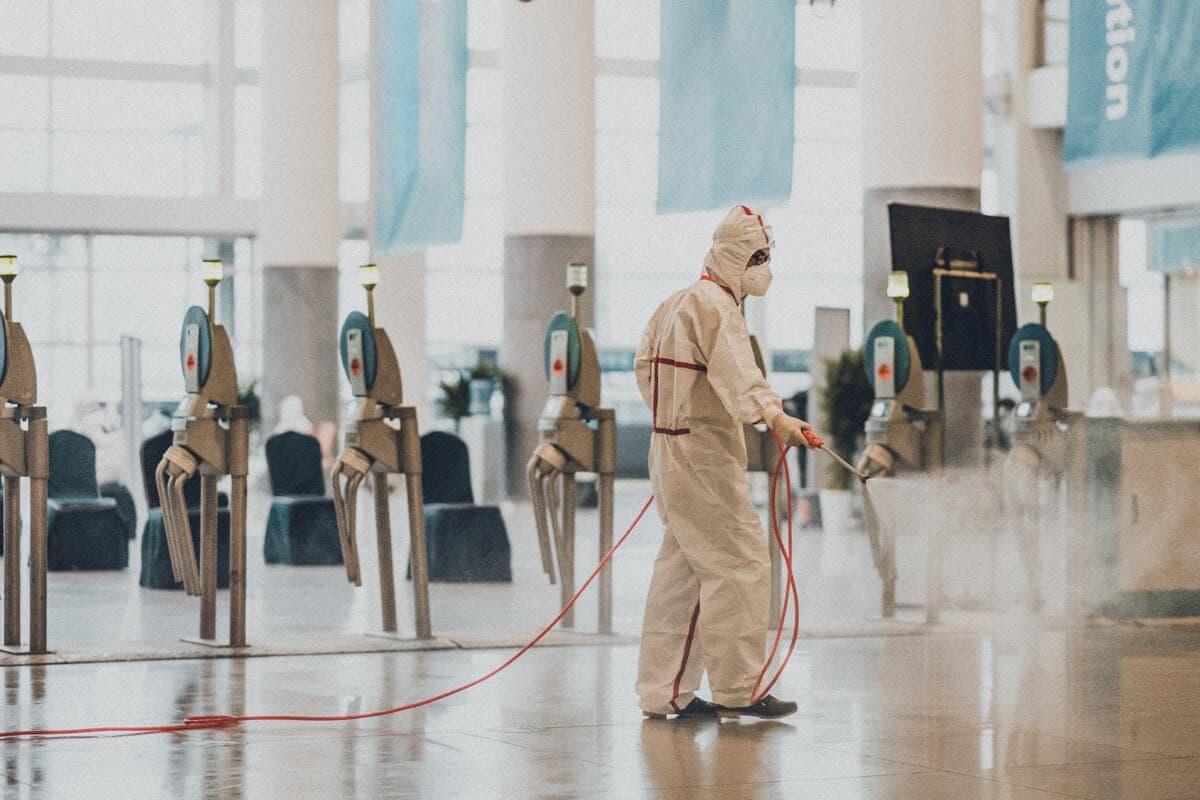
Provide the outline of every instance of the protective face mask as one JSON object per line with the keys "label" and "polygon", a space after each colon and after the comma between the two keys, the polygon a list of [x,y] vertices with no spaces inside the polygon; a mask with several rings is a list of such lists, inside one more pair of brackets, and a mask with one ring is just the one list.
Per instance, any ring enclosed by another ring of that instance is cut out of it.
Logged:
{"label": "protective face mask", "polygon": [[743,274],[742,283],[742,289],[748,296],[765,296],[774,276],[768,264],[758,266],[748,267]]}

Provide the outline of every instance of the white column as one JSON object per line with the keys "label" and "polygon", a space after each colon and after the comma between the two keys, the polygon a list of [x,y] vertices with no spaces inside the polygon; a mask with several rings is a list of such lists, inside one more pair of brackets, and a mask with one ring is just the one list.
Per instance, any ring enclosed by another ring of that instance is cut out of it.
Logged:
{"label": "white column", "polygon": [[1068,276],[1068,239],[1067,184],[1063,166],[1062,130],[1033,128],[1030,118],[1030,73],[1037,67],[1039,31],[1042,24],[1039,0],[998,0],[997,5],[999,74],[990,83],[1009,87],[1008,102],[1000,105],[993,145],[994,159],[999,174],[1000,212],[1011,218],[1014,265],[1018,280],[1018,305],[1024,318],[1033,318],[1036,311],[1028,297],[1028,287],[1036,280],[1064,281]]}
{"label": "white column", "polygon": [[[504,320],[501,366],[515,374],[520,387],[509,445],[508,492],[516,495],[525,493],[523,468],[537,441],[536,421],[545,399],[546,385],[542,361],[542,342],[545,325],[553,311],[568,308],[564,269],[572,259],[594,266],[595,171],[595,69],[594,6],[592,0],[564,2],[505,3],[504,49],[501,57],[504,76],[505,221]],[[592,269],[590,290],[584,297],[582,317],[590,325],[597,277]]]}
{"label": "white column", "polygon": [[[981,4],[962,0],[865,0],[863,12],[863,63],[861,75],[864,135],[864,325],[892,316],[892,304],[885,295],[886,278],[891,269],[887,203],[899,202],[978,211],[982,153]],[[981,380],[979,373],[948,373],[946,383],[947,409],[946,451],[951,462],[977,463],[982,453]]]}
{"label": "white column", "polygon": [[261,82],[263,135],[261,217],[257,244],[264,273],[264,325],[262,393],[265,431],[269,432],[281,397],[298,393],[305,401],[306,412],[313,421],[337,420],[337,258],[341,227],[338,187],[338,112],[339,104],[338,5],[327,0],[263,0]]}
{"label": "white column", "polygon": [[378,256],[374,259],[379,267],[381,275],[380,283],[375,290],[376,324],[385,329],[395,350],[400,367],[405,404],[417,407],[421,432],[427,432],[432,419],[431,408],[426,397],[428,386],[428,355],[426,349],[425,257],[423,251],[414,250],[394,255]]}
{"label": "white column", "polygon": [[567,3],[555,2],[505,3],[503,65],[504,85],[505,235],[594,236],[595,223],[595,64],[594,5],[592,0],[573,0]]}

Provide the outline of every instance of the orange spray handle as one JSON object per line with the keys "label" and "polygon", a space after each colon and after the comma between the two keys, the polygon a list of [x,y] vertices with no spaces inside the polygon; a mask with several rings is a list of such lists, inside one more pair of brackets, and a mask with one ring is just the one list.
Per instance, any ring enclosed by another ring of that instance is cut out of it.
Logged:
{"label": "orange spray handle", "polygon": [[803,434],[809,445],[814,448],[820,448],[824,447],[824,442],[815,432],[809,429],[803,430]]}

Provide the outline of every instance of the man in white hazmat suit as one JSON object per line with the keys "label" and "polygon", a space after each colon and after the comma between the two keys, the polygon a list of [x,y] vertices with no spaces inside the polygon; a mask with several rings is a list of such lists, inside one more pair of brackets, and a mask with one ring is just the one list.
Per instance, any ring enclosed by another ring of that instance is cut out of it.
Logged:
{"label": "man in white hazmat suit", "polygon": [[[636,356],[637,385],[654,415],[649,469],[663,530],[663,542],[655,563],[645,611],[636,688],[644,714],[649,717],[783,716],[795,712],[797,705],[768,696],[752,704],[751,694],[764,663],[770,585],[768,543],[757,513],[749,499],[743,424],[766,422],[788,446],[808,446],[803,434],[811,426],[784,413],[780,398],[757,367],[740,305],[746,295],[764,295],[771,279],[769,261],[774,236],[759,214],[742,205],[732,209],[718,226],[699,281],[668,298],[652,316]],[[706,668],[713,693],[712,704],[694,695]]]}

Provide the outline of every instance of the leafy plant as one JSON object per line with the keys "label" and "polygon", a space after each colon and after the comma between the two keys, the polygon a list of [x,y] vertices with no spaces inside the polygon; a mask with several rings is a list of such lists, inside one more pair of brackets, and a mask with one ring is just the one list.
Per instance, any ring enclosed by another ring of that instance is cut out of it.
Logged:
{"label": "leafy plant", "polygon": [[238,389],[238,404],[246,408],[248,420],[252,423],[256,423],[260,421],[261,417],[261,400],[256,391],[257,380],[251,380]]}
{"label": "leafy plant", "polygon": [[443,381],[438,384],[443,394],[436,400],[439,410],[447,417],[456,420],[468,415],[470,404],[470,379],[468,373],[460,372],[457,380],[449,383]]}
{"label": "leafy plant", "polygon": [[494,380],[499,377],[500,371],[492,360],[487,358],[481,358],[470,371],[469,376],[471,380]]}
{"label": "leafy plant", "polygon": [[[824,361],[826,372],[826,387],[820,398],[820,407],[828,427],[831,447],[845,458],[852,459],[858,451],[874,396],[872,388],[865,372],[863,350],[845,350],[838,356]],[[842,467],[834,463],[829,466],[827,485],[833,488],[850,489],[852,475]]]}

